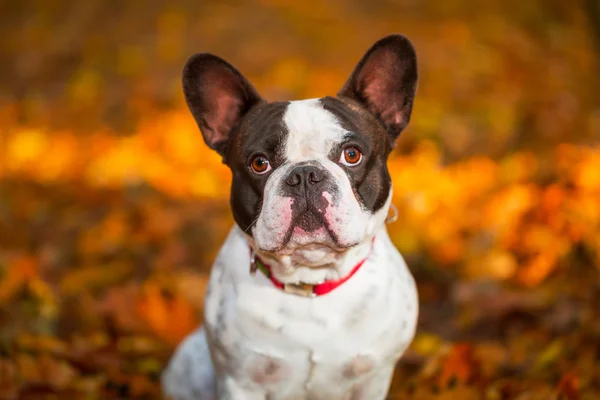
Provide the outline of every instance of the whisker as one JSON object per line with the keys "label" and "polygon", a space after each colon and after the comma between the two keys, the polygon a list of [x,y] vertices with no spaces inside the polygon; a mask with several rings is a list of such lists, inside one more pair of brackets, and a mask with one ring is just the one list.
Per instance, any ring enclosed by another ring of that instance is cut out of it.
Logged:
{"label": "whisker", "polygon": [[[253,222],[252,220],[251,224],[244,230],[244,233],[247,233],[250,228],[257,222],[260,217],[260,210],[257,217]],[[262,209],[263,201],[263,199],[261,199],[258,209]]]}
{"label": "whisker", "polygon": [[258,220],[260,216],[258,217],[253,221],[251,223],[244,231],[244,233],[248,233],[247,232]]}

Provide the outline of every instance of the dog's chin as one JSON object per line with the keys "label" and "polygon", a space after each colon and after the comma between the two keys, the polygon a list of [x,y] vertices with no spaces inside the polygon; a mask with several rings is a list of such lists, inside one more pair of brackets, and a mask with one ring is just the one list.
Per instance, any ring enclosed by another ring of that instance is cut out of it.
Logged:
{"label": "dog's chin", "polygon": [[293,264],[314,268],[323,268],[328,267],[336,263],[349,250],[356,244],[344,245],[340,245],[325,226],[321,226],[311,231],[306,231],[299,226],[291,227],[287,242],[278,248],[267,252],[276,257],[285,256],[290,256]]}

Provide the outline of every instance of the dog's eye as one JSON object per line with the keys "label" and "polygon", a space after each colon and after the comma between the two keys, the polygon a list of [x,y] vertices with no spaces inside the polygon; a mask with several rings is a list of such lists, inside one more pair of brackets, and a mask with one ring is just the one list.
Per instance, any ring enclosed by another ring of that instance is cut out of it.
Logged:
{"label": "dog's eye", "polygon": [[339,161],[343,164],[349,166],[356,166],[362,161],[363,157],[362,153],[355,147],[350,146],[344,149],[342,153]]}
{"label": "dog's eye", "polygon": [[250,166],[254,173],[259,174],[263,174],[271,170],[271,166],[267,158],[263,156],[257,156],[252,159]]}

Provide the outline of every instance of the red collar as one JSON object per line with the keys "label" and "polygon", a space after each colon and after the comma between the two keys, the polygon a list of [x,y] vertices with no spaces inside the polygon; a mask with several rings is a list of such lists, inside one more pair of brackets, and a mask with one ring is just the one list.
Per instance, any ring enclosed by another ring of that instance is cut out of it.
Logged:
{"label": "red collar", "polygon": [[[325,295],[340,286],[351,278],[360,268],[364,263],[368,257],[368,255],[354,266],[347,276],[337,280],[326,281],[318,284],[296,283],[284,283],[278,280],[273,274],[270,266],[266,264],[257,256],[255,254],[252,248],[250,248],[251,258],[250,272],[253,276],[257,269],[261,271],[272,282],[274,286],[284,291],[284,292],[306,297],[313,297]],[[371,252],[375,240],[374,236],[371,245]]]}

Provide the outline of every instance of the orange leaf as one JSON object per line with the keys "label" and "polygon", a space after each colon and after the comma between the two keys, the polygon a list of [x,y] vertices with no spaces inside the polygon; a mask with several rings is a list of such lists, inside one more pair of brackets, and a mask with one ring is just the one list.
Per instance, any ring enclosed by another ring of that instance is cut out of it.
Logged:
{"label": "orange leaf", "polygon": [[5,301],[8,299],[27,282],[38,275],[38,261],[33,257],[24,255],[19,257],[8,263],[8,267],[4,278],[0,280],[0,301]]}
{"label": "orange leaf", "polygon": [[454,345],[450,350],[443,364],[442,371],[439,378],[439,383],[440,387],[445,388],[455,379],[458,383],[468,383],[475,379],[478,373],[479,363],[475,358],[473,349],[471,345],[467,343],[460,343]]}
{"label": "orange leaf", "polygon": [[137,310],[139,314],[155,333],[160,337],[174,344],[180,341],[197,326],[199,322],[194,309],[188,301],[178,293],[172,295],[168,295],[156,284],[148,283],[144,289],[142,295],[137,304]]}
{"label": "orange leaf", "polygon": [[521,270],[518,275],[518,280],[526,286],[533,287],[537,285],[541,282],[551,273],[555,266],[557,258],[553,251],[548,250],[548,252],[540,253]]}
{"label": "orange leaf", "polygon": [[571,400],[578,400],[580,396],[579,396],[581,384],[579,376],[573,372],[569,372],[563,375],[559,383],[558,388],[559,393],[566,397],[566,399]]}

